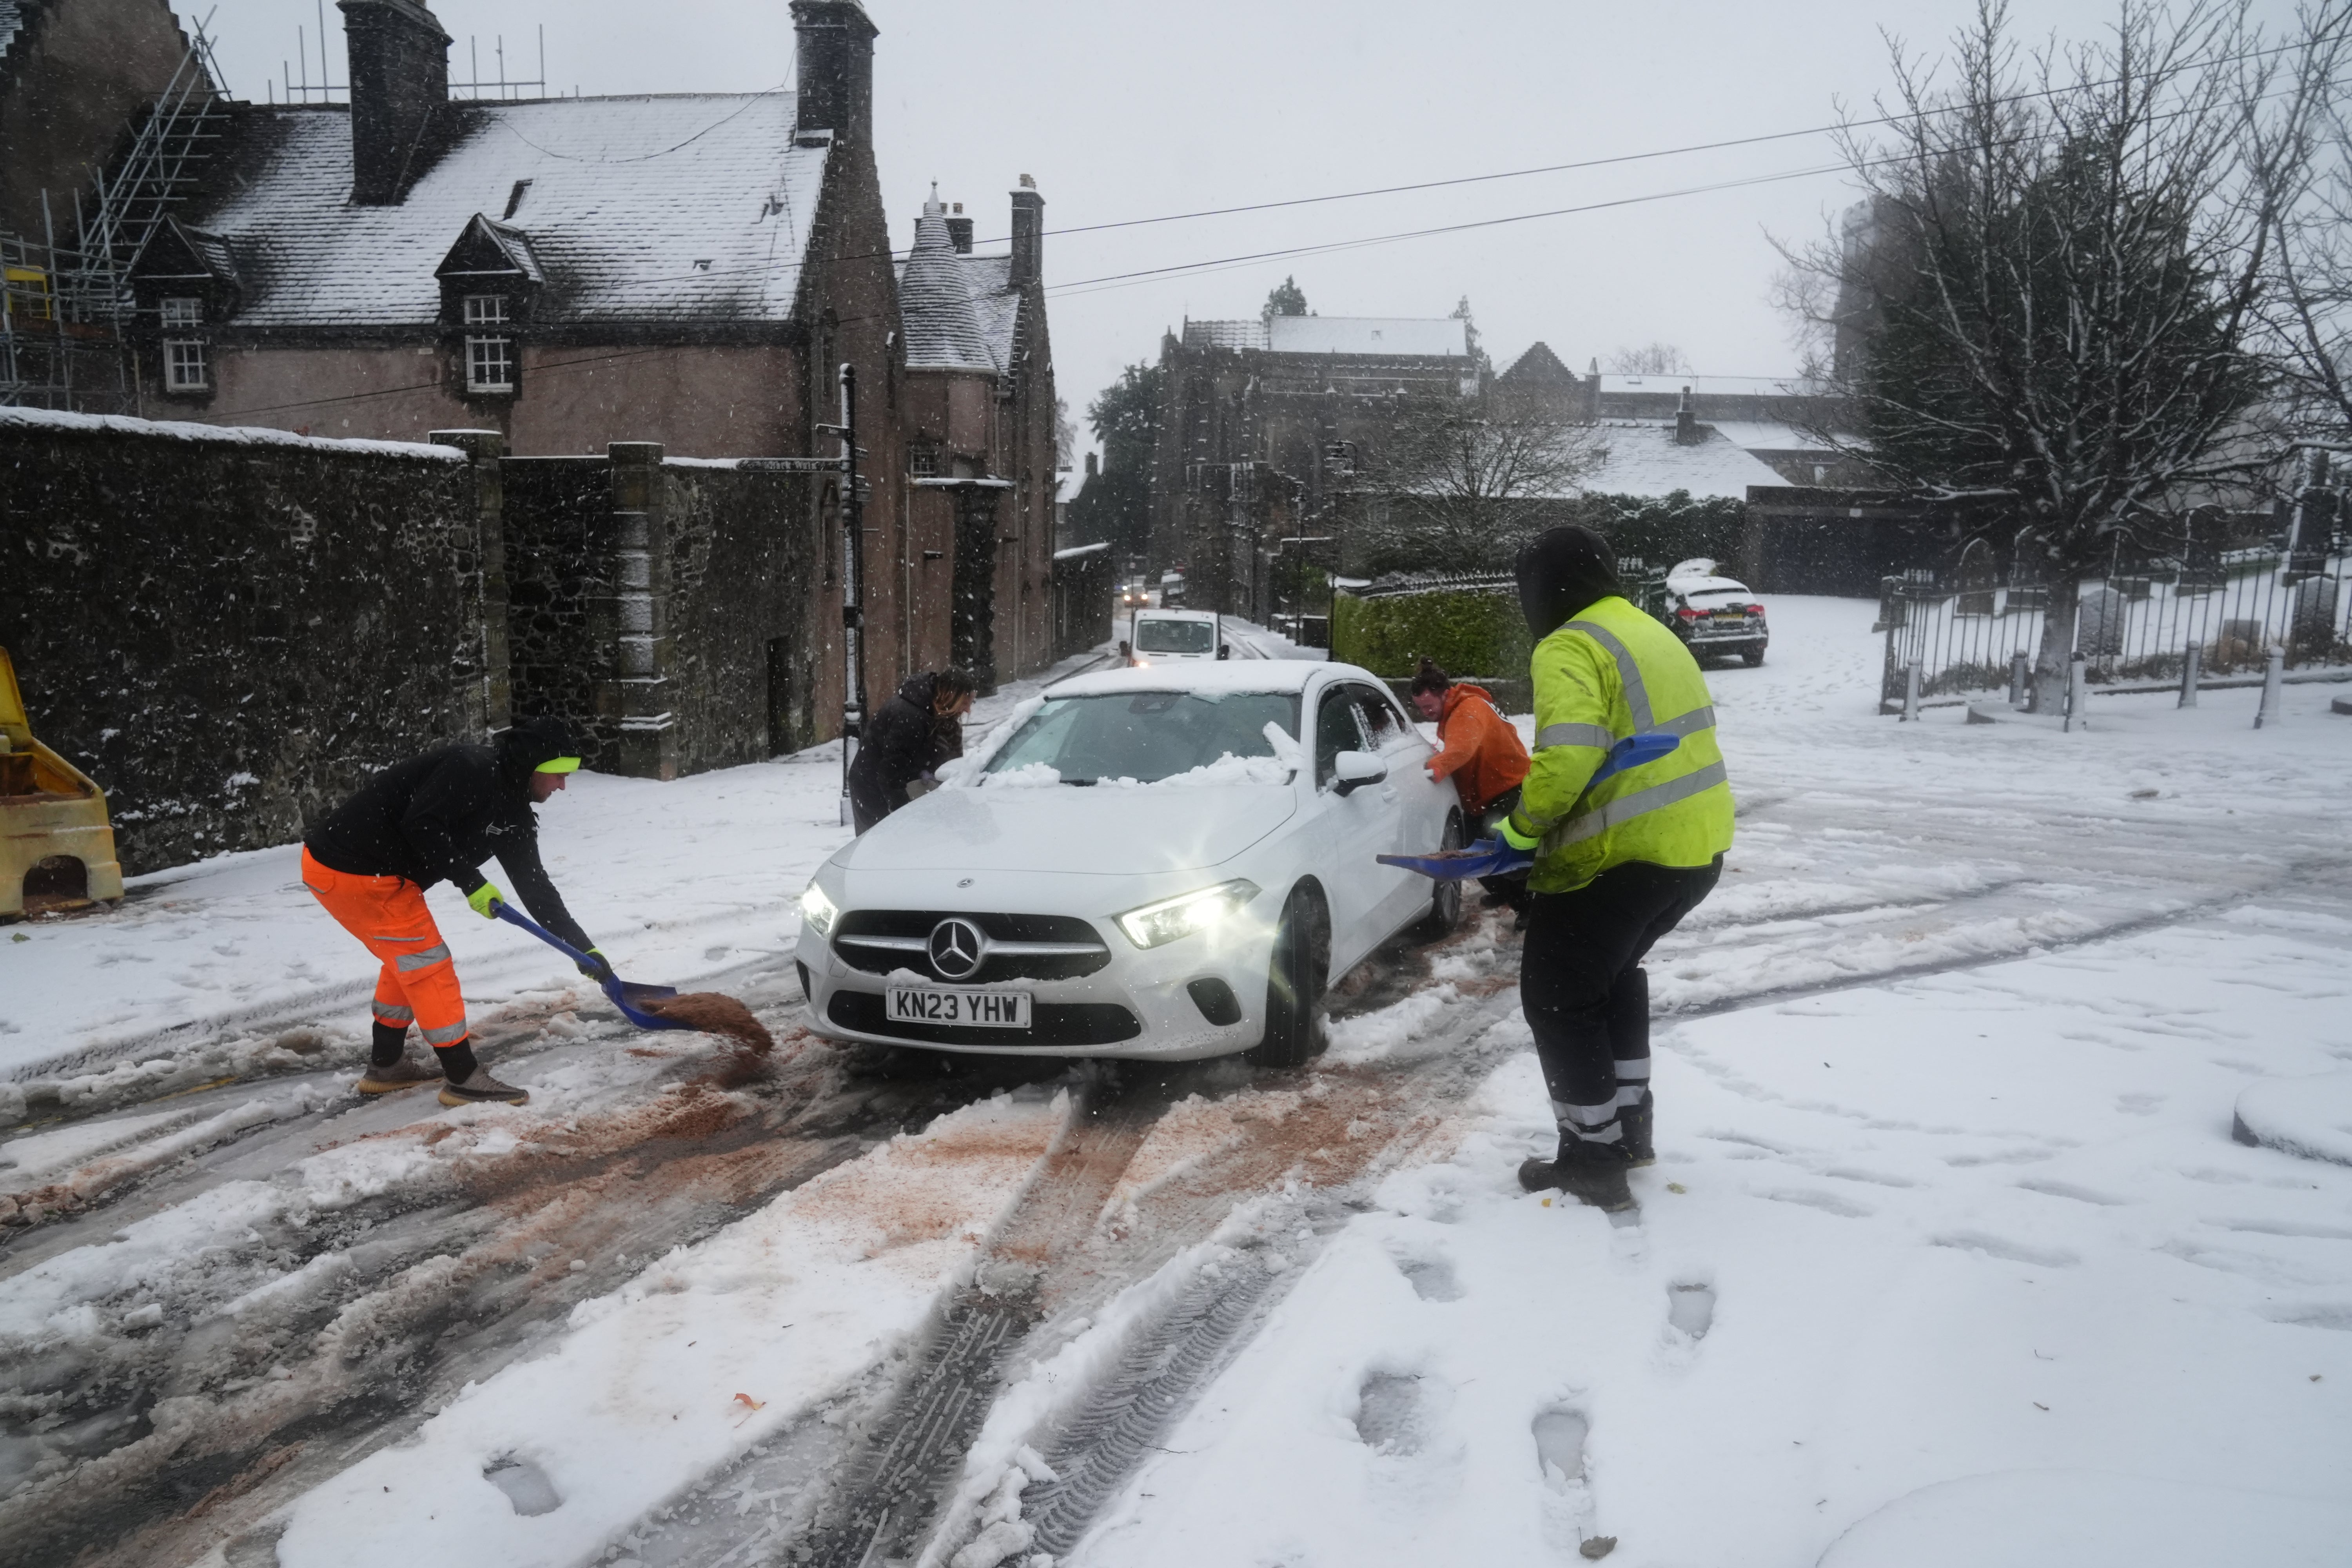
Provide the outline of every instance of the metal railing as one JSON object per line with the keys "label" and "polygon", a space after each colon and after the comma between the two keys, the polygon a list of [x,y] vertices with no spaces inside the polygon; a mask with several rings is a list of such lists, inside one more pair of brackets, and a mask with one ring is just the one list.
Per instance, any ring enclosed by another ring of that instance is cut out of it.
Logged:
{"label": "metal railing", "polygon": [[[2286,669],[2352,665],[2352,593],[2347,593],[2344,542],[2339,536],[2326,553],[2296,554],[2269,545],[2133,560],[2118,552],[2105,576],[2082,584],[2072,653],[2095,690],[2158,689],[2189,681],[2206,686],[2256,680],[2277,648]],[[1932,572],[1884,579],[1878,629],[1886,637],[1881,706],[1890,712],[1926,700],[1961,700],[1970,694],[2006,689],[2013,701],[2040,650],[2051,589],[2032,584],[1959,583]]]}

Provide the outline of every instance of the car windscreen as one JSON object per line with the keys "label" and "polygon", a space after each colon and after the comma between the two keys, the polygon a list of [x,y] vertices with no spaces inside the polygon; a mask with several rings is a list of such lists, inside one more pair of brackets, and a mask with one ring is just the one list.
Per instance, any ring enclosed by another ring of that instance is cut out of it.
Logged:
{"label": "car windscreen", "polygon": [[1214,650],[1215,628],[1212,622],[1163,618],[1139,619],[1134,630],[1134,647],[1140,652],[1187,653],[1209,653]]}
{"label": "car windscreen", "polygon": [[1283,693],[1148,691],[1051,698],[988,760],[984,773],[1003,773],[1040,764],[1055,769],[1065,784],[1090,784],[1105,778],[1152,783],[1215,764],[1224,758],[1275,758],[1277,753],[1265,728],[1272,723],[1292,737],[1297,733],[1298,699]]}

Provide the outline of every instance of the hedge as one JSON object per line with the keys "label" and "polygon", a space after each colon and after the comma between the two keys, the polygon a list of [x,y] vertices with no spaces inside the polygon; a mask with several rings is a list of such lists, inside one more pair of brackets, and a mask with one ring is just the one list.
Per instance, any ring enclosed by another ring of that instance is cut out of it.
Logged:
{"label": "hedge", "polygon": [[1531,642],[1515,595],[1503,589],[1441,588],[1360,598],[1341,591],[1333,596],[1331,657],[1388,678],[1411,677],[1422,657],[1431,658],[1453,676],[1523,677],[1528,666]]}

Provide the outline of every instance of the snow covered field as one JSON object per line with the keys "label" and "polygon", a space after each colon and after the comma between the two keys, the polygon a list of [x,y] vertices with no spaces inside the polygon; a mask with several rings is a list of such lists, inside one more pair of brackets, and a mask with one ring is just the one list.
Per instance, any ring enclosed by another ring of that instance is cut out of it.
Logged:
{"label": "snow covered field", "polygon": [[792,899],[835,844],[837,760],[820,753],[663,784],[587,776],[541,814],[554,876],[624,973],[737,989],[780,1034],[779,1061],[747,1075],[695,1037],[629,1035],[563,970],[436,892],[491,1061],[537,1091],[531,1107],[444,1112],[425,1096],[353,1104],[369,965],[302,894],[285,849],[143,878],[121,910],[0,940],[0,1109],[24,1121],[0,1155],[0,1529],[10,1562],[502,1563],[1552,1563],[1705,1564],[2341,1563],[2352,1510],[2352,1164],[2231,1141],[2233,1110],[2314,1155],[2352,1149],[2343,1095],[2291,1080],[2352,1070],[2352,721],[2326,711],[2340,686],[2288,687],[2284,723],[2253,732],[2254,691],[2095,700],[2087,733],[1880,718],[1868,603],[1783,599],[1767,666],[1710,673],[1742,820],[1723,889],[1654,955],[1661,1158],[1619,1220],[1517,1193],[1513,1168],[1551,1139],[1497,921],[1349,977],[1328,1052],[1313,1068],[952,1075],[850,1060],[798,1031]]}

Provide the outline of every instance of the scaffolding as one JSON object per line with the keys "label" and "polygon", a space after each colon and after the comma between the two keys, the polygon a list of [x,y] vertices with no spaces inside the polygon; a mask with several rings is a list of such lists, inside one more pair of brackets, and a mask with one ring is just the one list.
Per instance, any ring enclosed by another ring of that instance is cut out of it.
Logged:
{"label": "scaffolding", "polygon": [[76,192],[69,240],[60,242],[58,216],[44,193],[44,235],[35,238],[0,232],[0,404],[103,413],[131,412],[132,390],[124,331],[134,305],[128,279],[140,258],[174,209],[194,193],[211,142],[218,141],[223,100],[210,41],[200,25],[167,87],[138,125],[128,151],[111,170],[100,172],[88,203]]}

